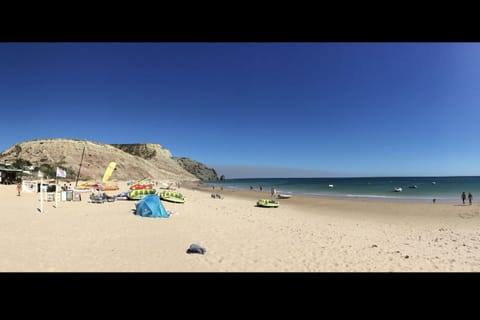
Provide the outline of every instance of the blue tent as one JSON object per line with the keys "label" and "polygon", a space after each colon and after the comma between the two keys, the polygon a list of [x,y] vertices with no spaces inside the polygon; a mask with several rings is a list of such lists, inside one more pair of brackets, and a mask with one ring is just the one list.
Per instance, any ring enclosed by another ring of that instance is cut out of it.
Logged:
{"label": "blue tent", "polygon": [[143,217],[162,217],[169,218],[169,213],[165,209],[159,198],[156,194],[151,194],[144,197],[141,201],[137,203],[136,208],[136,215],[139,215]]}

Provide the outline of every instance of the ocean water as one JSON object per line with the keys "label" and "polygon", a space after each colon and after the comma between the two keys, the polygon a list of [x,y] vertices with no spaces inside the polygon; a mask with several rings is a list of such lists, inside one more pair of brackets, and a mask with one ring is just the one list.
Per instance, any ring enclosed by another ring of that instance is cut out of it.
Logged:
{"label": "ocean water", "polygon": [[[257,192],[262,185],[263,191],[270,192],[272,187],[276,188],[277,193],[288,193],[316,197],[357,199],[362,200],[376,200],[432,203],[432,199],[436,199],[436,203],[461,203],[461,192],[472,193],[473,197],[473,202],[480,201],[480,177],[474,176],[460,176],[456,177],[376,177],[354,178],[267,178],[245,179],[229,179],[222,181],[215,181],[207,182],[208,185],[230,189],[240,189],[249,190],[251,185]],[[403,192],[395,192],[394,188],[402,187]],[[418,188],[410,188],[415,185]],[[333,188],[328,186],[333,184]]]}

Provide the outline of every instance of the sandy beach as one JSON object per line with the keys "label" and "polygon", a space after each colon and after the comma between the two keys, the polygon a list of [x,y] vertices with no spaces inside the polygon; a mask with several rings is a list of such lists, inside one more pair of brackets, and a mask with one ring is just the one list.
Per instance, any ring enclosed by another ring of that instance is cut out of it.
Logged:
{"label": "sandy beach", "polygon": [[[184,204],[163,202],[166,209],[173,214],[168,218],[142,218],[134,214],[135,201],[120,201],[100,204],[88,203],[86,197],[81,201],[60,202],[58,208],[54,207],[55,202],[45,202],[43,214],[39,212],[40,194],[23,192],[17,197],[16,185],[0,185],[0,254],[0,271],[7,272],[287,272],[391,272],[480,271],[480,205],[442,204],[399,203],[293,197],[289,199],[281,199],[279,208],[256,208],[256,200],[270,197],[270,192],[202,189],[194,185],[178,189],[187,198]],[[187,247],[195,243],[208,250],[204,255],[186,253]],[[109,191],[110,196],[127,190],[126,182],[119,182],[120,191]],[[210,193],[220,193],[224,199],[213,199]]]}

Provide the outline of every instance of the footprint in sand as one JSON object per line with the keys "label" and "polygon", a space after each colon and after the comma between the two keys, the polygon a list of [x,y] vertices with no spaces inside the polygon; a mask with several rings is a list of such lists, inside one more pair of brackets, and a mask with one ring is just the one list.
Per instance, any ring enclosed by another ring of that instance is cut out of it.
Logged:
{"label": "footprint in sand", "polygon": [[460,213],[459,216],[460,218],[465,219],[470,219],[472,218],[477,214],[473,213]]}

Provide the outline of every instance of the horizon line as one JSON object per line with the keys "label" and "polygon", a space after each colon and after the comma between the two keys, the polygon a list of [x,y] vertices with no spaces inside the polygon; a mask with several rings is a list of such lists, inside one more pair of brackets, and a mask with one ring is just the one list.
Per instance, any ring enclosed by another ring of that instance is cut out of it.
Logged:
{"label": "horizon line", "polygon": [[[416,176],[415,175],[399,176],[390,176],[341,176],[333,177],[335,176],[327,177],[271,177],[238,177],[226,178],[223,180],[240,179],[318,179],[316,178],[323,179],[327,179],[332,178],[337,179],[346,178],[344,179],[357,178],[411,178],[415,177],[430,178],[456,177],[480,177],[480,175],[441,175],[429,176],[431,175],[425,176],[420,175]],[[221,179],[217,181],[222,181]]]}

